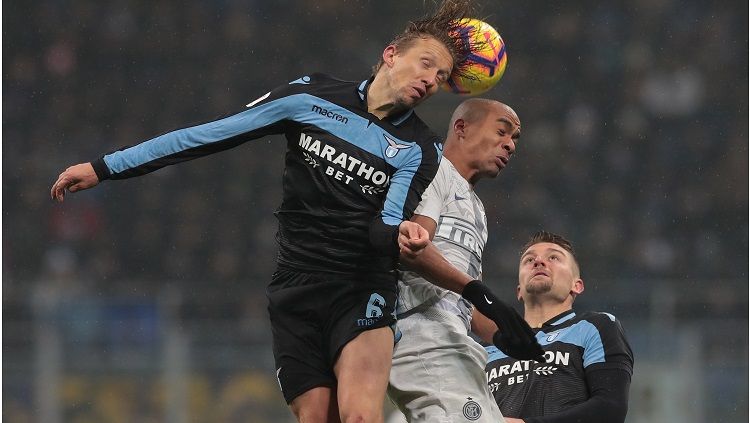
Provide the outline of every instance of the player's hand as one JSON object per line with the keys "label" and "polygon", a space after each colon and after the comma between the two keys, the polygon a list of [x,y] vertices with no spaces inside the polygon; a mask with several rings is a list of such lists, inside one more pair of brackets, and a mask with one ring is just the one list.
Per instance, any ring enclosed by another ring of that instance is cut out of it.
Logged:
{"label": "player's hand", "polygon": [[51,189],[51,198],[59,202],[63,202],[66,190],[72,193],[90,188],[98,184],[99,180],[91,163],[82,163],[70,167],[60,174],[57,180],[53,185]]}
{"label": "player's hand", "polygon": [[480,281],[475,280],[468,283],[464,288],[462,296],[471,302],[479,312],[495,322],[499,329],[493,336],[493,343],[502,351],[509,356],[517,359],[528,360],[535,360],[539,362],[545,362],[543,349],[536,339],[534,332],[528,324],[514,309],[503,302],[498,298]]}
{"label": "player's hand", "polygon": [[400,254],[412,259],[416,258],[424,249],[429,243],[430,241],[429,232],[416,222],[408,221],[403,221],[399,226],[398,247],[399,245]]}
{"label": "player's hand", "polygon": [[504,417],[506,423],[524,423],[526,422],[522,419],[508,417]]}

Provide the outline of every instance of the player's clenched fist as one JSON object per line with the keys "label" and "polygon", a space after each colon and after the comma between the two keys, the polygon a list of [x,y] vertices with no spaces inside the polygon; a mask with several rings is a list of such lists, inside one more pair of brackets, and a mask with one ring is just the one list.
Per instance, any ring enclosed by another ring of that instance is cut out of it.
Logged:
{"label": "player's clenched fist", "polygon": [[403,221],[399,226],[399,230],[398,243],[401,254],[409,258],[416,258],[430,242],[429,232],[416,222],[408,221]]}
{"label": "player's clenched fist", "polygon": [[88,189],[98,184],[99,180],[91,163],[82,163],[70,167],[60,174],[57,180],[53,185],[51,189],[51,198],[61,203],[64,199],[66,190],[72,192]]}

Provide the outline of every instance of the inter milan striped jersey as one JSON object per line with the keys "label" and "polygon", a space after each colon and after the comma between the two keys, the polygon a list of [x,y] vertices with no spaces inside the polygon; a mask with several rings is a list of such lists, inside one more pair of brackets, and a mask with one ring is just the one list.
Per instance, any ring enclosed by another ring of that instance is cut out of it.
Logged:
{"label": "inter milan striped jersey", "polygon": [[436,173],[441,153],[440,139],[410,110],[398,116],[383,120],[369,113],[367,107],[367,90],[372,79],[359,83],[338,80],[322,74],[312,74],[275,89],[248,104],[246,110],[230,117],[193,127],[177,130],[104,156],[93,163],[99,179],[120,179],[142,175],[165,166],[221,151],[269,134],[284,134],[287,140],[283,181],[283,201],[276,214],[278,220],[279,266],[296,270],[349,273],[358,272],[380,272],[394,270],[397,253],[397,225],[411,217],[423,192]]}
{"label": "inter milan striped jersey", "polygon": [[[447,158],[442,158],[435,178],[424,193],[415,213],[432,218],[437,224],[433,242],[447,260],[457,268],[473,278],[479,278],[482,272],[481,261],[482,253],[488,237],[485,209],[480,199],[476,194],[467,180],[463,178]],[[457,294],[439,287],[429,282],[414,272],[407,271],[401,273],[399,301],[397,315],[403,316],[411,310],[415,310],[419,307],[435,305],[461,316],[468,325],[471,312],[471,305]]]}
{"label": "inter milan striped jersey", "polygon": [[489,355],[486,373],[489,386],[504,416],[526,418],[547,415],[559,412],[586,401],[589,397],[586,381],[586,372],[602,369],[622,369],[632,376],[633,368],[633,355],[620,324],[612,314],[589,312],[578,316],[572,309],[557,316],[546,323],[536,332],[536,337],[545,351],[545,363],[511,358],[493,346],[486,347]]}

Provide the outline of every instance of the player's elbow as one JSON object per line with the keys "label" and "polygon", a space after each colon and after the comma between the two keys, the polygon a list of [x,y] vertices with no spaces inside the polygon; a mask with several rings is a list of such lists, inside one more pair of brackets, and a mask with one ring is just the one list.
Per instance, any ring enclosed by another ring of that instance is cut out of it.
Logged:
{"label": "player's elbow", "polygon": [[388,225],[382,219],[378,217],[371,222],[369,229],[369,239],[372,246],[378,253],[385,254],[396,257],[399,253],[398,242],[398,226]]}

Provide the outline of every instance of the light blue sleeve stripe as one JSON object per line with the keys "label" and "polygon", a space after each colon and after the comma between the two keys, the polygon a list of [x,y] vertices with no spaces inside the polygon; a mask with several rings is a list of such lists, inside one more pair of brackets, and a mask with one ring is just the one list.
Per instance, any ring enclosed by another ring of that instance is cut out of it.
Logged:
{"label": "light blue sleeve stripe", "polygon": [[232,116],[216,121],[167,133],[129,148],[104,156],[104,160],[112,173],[120,173],[158,159],[193,148],[225,140],[269,125],[290,117],[290,103],[286,97],[244,111]]}
{"label": "light blue sleeve stripe", "polygon": [[586,340],[586,344],[584,347],[583,366],[585,368],[592,364],[605,362],[605,355],[603,345],[600,334],[594,325],[588,322],[584,322],[589,326],[588,331],[588,336]]}
{"label": "light blue sleeve stripe", "polygon": [[409,188],[421,162],[421,150],[418,150],[420,154],[415,157],[414,161],[404,168],[397,171],[392,178],[390,186],[386,197],[382,214],[384,223],[391,225],[399,225],[404,219],[403,210],[408,193]]}
{"label": "light blue sleeve stripe", "polygon": [[[132,147],[105,156],[104,160],[111,172],[117,174],[155,160],[194,148],[222,141],[267,126],[287,118],[299,123],[313,125],[382,159],[398,170],[392,179],[383,212],[384,220],[386,224],[399,224],[403,218],[402,212],[412,179],[422,161],[422,151],[417,143],[399,139],[368,120],[340,106],[315,96],[303,93],[288,96],[254,107],[232,116],[216,121],[167,133]],[[384,153],[389,145],[386,136],[404,148],[390,158]],[[322,115],[317,108],[321,108],[346,118],[346,123]]]}
{"label": "light blue sleeve stripe", "polygon": [[[555,342],[563,342],[575,345],[583,348],[583,364],[584,368],[596,363],[605,362],[603,343],[598,330],[592,323],[582,320],[567,328],[561,329],[559,336],[553,336],[555,332],[550,332],[550,334],[537,338],[543,346]],[[552,340],[547,340],[552,337]]]}

